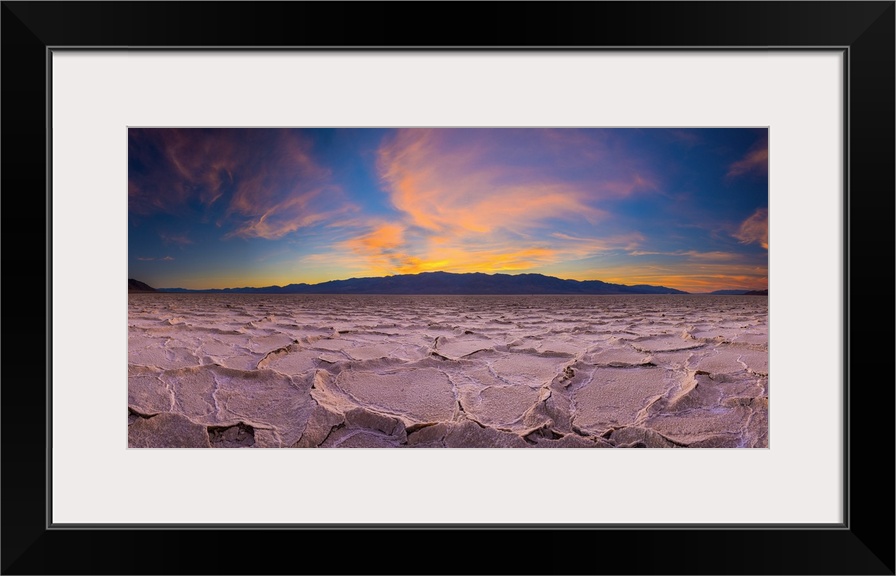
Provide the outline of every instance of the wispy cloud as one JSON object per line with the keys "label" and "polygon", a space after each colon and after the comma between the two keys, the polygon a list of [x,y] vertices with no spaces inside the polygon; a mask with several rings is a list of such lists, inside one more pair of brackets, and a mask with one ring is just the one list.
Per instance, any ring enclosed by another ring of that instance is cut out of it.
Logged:
{"label": "wispy cloud", "polygon": [[732,235],[744,244],[754,243],[759,243],[763,248],[768,249],[768,212],[767,208],[762,208],[757,210],[741,224],[739,229]]}
{"label": "wispy cloud", "polygon": [[144,215],[159,213],[178,214],[190,205],[210,205],[221,196],[223,186],[230,178],[237,159],[232,131],[221,130],[169,129],[129,129],[129,212]]}
{"label": "wispy cloud", "polygon": [[402,271],[415,266],[419,260],[407,254],[404,235],[406,230],[402,225],[391,223],[381,223],[374,226],[368,231],[341,243],[342,246],[377,270],[385,271],[392,270]]}
{"label": "wispy cloud", "polygon": [[692,131],[676,129],[671,129],[667,131],[663,131],[663,134],[667,135],[670,139],[675,141],[689,148],[695,146],[701,142],[701,138],[696,132]]}
{"label": "wispy cloud", "polygon": [[632,256],[672,256],[694,261],[726,262],[736,260],[739,256],[731,252],[717,251],[712,251],[702,252],[694,250],[664,251],[651,251],[633,250],[627,253]]}
{"label": "wispy cloud", "polygon": [[330,200],[340,196],[338,189],[330,187],[303,190],[299,189],[279,200],[264,201],[254,204],[241,200],[239,205],[232,207],[231,215],[237,214],[242,221],[230,232],[225,237],[263,238],[272,240],[281,238],[298,230],[327,222],[344,214],[357,211],[356,207],[348,203],[335,202],[335,206],[330,206]]}
{"label": "wispy cloud", "polygon": [[[582,257],[605,250],[638,245],[634,233],[622,238],[583,238],[564,232],[576,228],[599,229],[610,215],[601,202],[623,198],[640,190],[653,190],[657,185],[637,170],[621,169],[605,157],[599,166],[608,166],[605,178],[577,179],[568,175],[594,168],[594,157],[587,162],[574,156],[584,150],[592,155],[600,152],[600,145],[586,146],[587,136],[577,132],[496,130],[460,133],[454,130],[400,130],[380,146],[377,165],[386,192],[399,218],[347,243],[357,257],[366,255],[378,268],[389,267],[396,272],[437,268],[447,270],[525,270],[571,256]],[[531,144],[534,137],[544,141],[538,147]],[[557,170],[557,164],[577,169]],[[545,147],[553,156],[544,157]],[[563,148],[568,141],[576,146]],[[548,243],[546,235],[557,239]]]}
{"label": "wispy cloud", "polygon": [[160,231],[159,235],[161,239],[164,244],[169,244],[186,245],[191,244],[194,242],[185,234],[170,233],[165,231]]}
{"label": "wispy cloud", "polygon": [[[300,131],[264,129],[132,129],[129,133],[129,212],[140,215],[166,213],[174,215],[197,211],[213,218],[221,228],[223,237],[235,237],[277,239],[352,210],[338,186],[332,184],[330,170],[316,161],[312,154],[313,142]],[[168,234],[162,236],[163,242],[182,244],[191,242],[185,235]]]}
{"label": "wispy cloud", "polygon": [[398,132],[392,140],[380,149],[379,169],[393,205],[407,216],[410,224],[436,232],[465,232],[487,233],[499,228],[517,231],[525,229],[548,217],[575,214],[596,223],[603,213],[587,203],[588,193],[567,183],[547,180],[524,166],[507,167],[508,159],[504,159],[504,165],[484,162],[489,156],[488,143],[481,140],[468,142],[463,148],[451,142],[450,135],[440,130],[408,130]]}
{"label": "wispy cloud", "polygon": [[720,289],[761,289],[768,288],[767,267],[735,262],[728,263],[714,262],[703,262],[664,264],[654,262],[649,264],[629,264],[606,267],[603,280],[616,283],[661,285],[691,292],[708,292]]}
{"label": "wispy cloud", "polygon": [[323,259],[346,268],[379,275],[416,273],[436,270],[461,272],[478,271],[492,272],[501,271],[524,270],[550,262],[559,254],[560,250],[544,246],[529,246],[523,247],[492,237],[488,243],[473,242],[468,238],[447,237],[433,234],[429,231],[393,223],[380,223],[354,238],[341,242],[333,253]]}
{"label": "wispy cloud", "polygon": [[727,174],[728,179],[744,175],[749,173],[762,174],[766,174],[768,169],[768,143],[765,139],[749,150],[744,157],[730,165]]}
{"label": "wispy cloud", "polygon": [[553,244],[562,248],[562,252],[565,256],[583,258],[604,252],[620,250],[625,251],[636,250],[645,240],[644,235],[638,232],[610,235],[602,238],[573,235],[562,232],[553,232],[549,236],[561,242]]}
{"label": "wispy cloud", "polygon": [[165,256],[160,258],[152,257],[137,257],[138,262],[139,261],[172,261],[176,259],[170,256]]}
{"label": "wispy cloud", "polygon": [[[517,231],[538,225],[551,218],[585,221],[595,224],[608,215],[599,205],[604,201],[627,196],[639,190],[652,190],[657,184],[636,165],[603,152],[598,142],[590,146],[582,145],[583,135],[575,132],[501,129],[477,131],[474,135],[451,129],[400,130],[379,150],[379,170],[393,204],[409,216],[413,224],[432,230],[461,228],[476,232],[487,232],[500,227]],[[567,139],[576,145],[564,147]]]}

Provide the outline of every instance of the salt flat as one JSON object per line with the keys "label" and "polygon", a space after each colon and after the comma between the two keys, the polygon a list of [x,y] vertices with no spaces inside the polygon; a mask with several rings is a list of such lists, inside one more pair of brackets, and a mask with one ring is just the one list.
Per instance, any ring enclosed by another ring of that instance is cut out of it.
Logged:
{"label": "salt flat", "polygon": [[768,447],[768,300],[759,296],[662,295],[590,296],[380,296],[168,294],[129,294],[128,445],[134,447]]}

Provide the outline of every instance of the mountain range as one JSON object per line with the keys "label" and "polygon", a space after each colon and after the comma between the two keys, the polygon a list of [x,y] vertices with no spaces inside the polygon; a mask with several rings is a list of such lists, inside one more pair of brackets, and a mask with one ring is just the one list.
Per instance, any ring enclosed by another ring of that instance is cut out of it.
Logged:
{"label": "mountain range", "polygon": [[128,279],[128,293],[141,293],[148,292],[150,293],[155,292],[159,291],[142,282],[134,279]]}
{"label": "mountain range", "polygon": [[[300,283],[283,286],[251,287],[196,290],[180,288],[160,288],[155,291],[173,293],[237,293],[260,294],[388,294],[409,295],[414,294],[457,295],[566,294],[688,294],[686,292],[662,286],[644,285],[627,285],[607,283],[599,280],[566,280],[540,274],[520,274],[516,275],[500,274],[469,273],[425,272],[424,273],[336,280],[315,284]],[[129,291],[133,280],[129,280]]]}
{"label": "mountain range", "polygon": [[708,293],[714,295],[763,295],[768,296],[768,289],[760,290],[745,290],[742,289],[738,290],[719,290]]}

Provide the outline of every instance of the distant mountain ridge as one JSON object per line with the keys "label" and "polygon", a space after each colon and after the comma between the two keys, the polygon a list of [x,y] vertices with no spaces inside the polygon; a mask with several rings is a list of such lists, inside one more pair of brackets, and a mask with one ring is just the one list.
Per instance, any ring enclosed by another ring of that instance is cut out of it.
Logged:
{"label": "distant mountain ridge", "polygon": [[714,295],[763,295],[768,296],[768,289],[759,290],[730,289],[732,290],[718,290],[708,293]]}
{"label": "distant mountain ridge", "polygon": [[128,279],[128,293],[137,293],[148,292],[150,293],[157,292],[159,291],[144,283],[134,279]]}
{"label": "distant mountain ridge", "polygon": [[284,286],[251,287],[197,290],[178,288],[159,288],[158,292],[181,293],[237,293],[260,294],[341,294],[452,295],[571,294],[688,294],[686,292],[662,286],[613,284],[597,280],[566,280],[540,274],[521,274],[517,275],[473,273],[424,272],[424,273],[327,281],[319,284],[291,284]]}

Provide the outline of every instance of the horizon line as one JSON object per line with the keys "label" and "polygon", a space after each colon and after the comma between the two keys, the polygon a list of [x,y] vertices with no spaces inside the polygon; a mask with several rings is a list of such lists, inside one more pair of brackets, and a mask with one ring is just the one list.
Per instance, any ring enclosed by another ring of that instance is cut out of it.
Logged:
{"label": "horizon line", "polygon": [[646,286],[670,289],[689,294],[707,294],[717,291],[742,291],[747,292],[768,290],[768,288],[720,288],[703,292],[688,291],[660,284],[653,284],[641,283],[631,284],[607,281],[595,278],[580,280],[572,278],[564,278],[536,272],[521,272],[517,273],[495,272],[450,272],[438,270],[412,273],[387,274],[380,276],[354,276],[347,278],[336,278],[313,283],[309,282],[291,282],[284,284],[274,284],[259,286],[238,286],[198,288],[185,288],[178,286],[155,287],[135,278],[129,278],[128,280],[142,283],[156,290],[184,290],[198,292],[230,290],[276,288],[285,288],[289,286],[318,286],[332,282],[344,282],[354,280],[381,279],[410,276],[417,276],[439,274],[454,276],[469,276],[473,275],[488,276],[507,276],[511,277],[526,276],[537,276],[545,278],[551,278],[565,282],[574,282],[578,283],[595,282],[617,286],[635,287]]}

